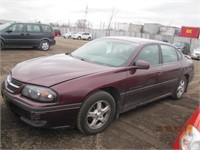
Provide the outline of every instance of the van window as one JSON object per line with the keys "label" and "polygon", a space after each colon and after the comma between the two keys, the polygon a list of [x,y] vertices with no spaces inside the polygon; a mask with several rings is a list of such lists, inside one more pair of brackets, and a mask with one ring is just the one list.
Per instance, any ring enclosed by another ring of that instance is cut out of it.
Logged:
{"label": "van window", "polygon": [[43,32],[48,32],[48,33],[52,32],[52,30],[50,26],[46,25],[42,25]]}
{"label": "van window", "polygon": [[13,26],[9,27],[9,30],[12,30],[12,32],[19,32],[24,31],[24,24],[14,24]]}
{"label": "van window", "polygon": [[41,32],[40,25],[32,24],[28,24],[27,27],[27,31],[30,32]]}

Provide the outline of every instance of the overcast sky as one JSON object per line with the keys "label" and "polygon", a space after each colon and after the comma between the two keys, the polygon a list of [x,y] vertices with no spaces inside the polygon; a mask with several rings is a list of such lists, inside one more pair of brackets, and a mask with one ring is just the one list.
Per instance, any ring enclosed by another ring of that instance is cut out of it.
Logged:
{"label": "overcast sky", "polygon": [[108,24],[112,9],[115,9],[117,13],[113,18],[113,22],[140,24],[149,23],[158,23],[169,26],[191,26],[200,27],[200,0],[0,0],[0,19],[20,21],[31,22],[36,21],[40,21],[43,23],[55,22],[64,23],[70,22],[72,23],[80,19],[84,19],[85,15],[86,5],[88,8],[86,19],[93,23],[94,27],[100,26],[100,22],[105,22],[105,24]]}

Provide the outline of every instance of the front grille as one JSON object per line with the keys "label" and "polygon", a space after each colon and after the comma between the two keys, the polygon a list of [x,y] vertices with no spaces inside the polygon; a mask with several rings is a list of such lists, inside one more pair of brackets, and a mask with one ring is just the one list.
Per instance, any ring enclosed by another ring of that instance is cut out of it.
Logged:
{"label": "front grille", "polygon": [[10,76],[8,76],[6,81],[7,85],[6,88],[7,86],[7,90],[11,91],[9,92],[14,92],[20,88],[23,84],[23,83],[13,78],[9,75]]}
{"label": "front grille", "polygon": [[11,77],[11,83],[15,85],[20,86],[22,85],[22,82],[19,81]]}

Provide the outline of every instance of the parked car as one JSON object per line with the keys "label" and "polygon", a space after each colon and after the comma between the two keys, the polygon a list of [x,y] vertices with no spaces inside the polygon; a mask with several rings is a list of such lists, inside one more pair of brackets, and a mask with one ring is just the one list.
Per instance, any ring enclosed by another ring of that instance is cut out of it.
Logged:
{"label": "parked car", "polygon": [[174,99],[180,99],[187,90],[188,84],[192,80],[194,68],[193,61],[185,56],[170,44],[153,40],[127,37],[105,37],[90,42],[69,54],[59,54],[57,55],[37,58],[20,63],[15,66],[2,84],[2,94],[6,104],[25,122],[35,127],[47,127],[51,128],[60,127],[72,127],[76,126],[83,134],[95,134],[101,132],[110,124],[113,119],[118,117],[122,113],[135,108],[165,97],[170,96]]}
{"label": "parked car", "polygon": [[78,32],[80,33],[73,34],[72,37],[74,39],[76,39],[81,40],[79,39],[87,40],[91,40],[92,38],[92,37],[91,33],[83,32]]}
{"label": "parked car", "polygon": [[69,32],[62,35],[64,36],[62,37],[67,38],[72,38],[72,35],[77,33],[73,32]]}
{"label": "parked car", "polygon": [[188,120],[184,125],[176,139],[173,145],[173,149],[176,150],[200,150],[200,106],[199,106]]}
{"label": "parked car", "polygon": [[57,36],[61,36],[61,31],[58,29],[54,29],[55,35]]}
{"label": "parked car", "polygon": [[199,47],[195,49],[194,49],[191,55],[191,58],[195,59],[199,59],[200,61],[200,47]]}
{"label": "parked car", "polygon": [[47,50],[51,47],[49,46],[55,45],[56,42],[54,38],[55,38],[55,35],[53,30],[51,26],[45,24],[27,23],[6,23],[8,24],[1,25],[0,28],[0,34],[1,48],[8,47],[13,46],[11,47],[26,46],[38,47],[42,50]]}
{"label": "parked car", "polygon": [[190,44],[186,42],[175,42],[173,45],[178,49],[184,54],[186,55],[190,55]]}

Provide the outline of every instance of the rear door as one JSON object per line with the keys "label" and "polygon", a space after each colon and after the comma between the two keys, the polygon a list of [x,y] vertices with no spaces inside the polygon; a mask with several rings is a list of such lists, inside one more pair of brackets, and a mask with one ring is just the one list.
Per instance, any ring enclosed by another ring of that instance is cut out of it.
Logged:
{"label": "rear door", "polygon": [[26,35],[25,33],[26,41],[27,45],[36,46],[38,46],[40,42],[43,37],[43,31],[40,24],[26,24]]}
{"label": "rear door", "polygon": [[177,51],[174,47],[167,45],[161,45],[162,61],[162,74],[160,80],[161,83],[162,81],[162,86],[160,90],[160,93],[161,91],[162,95],[172,93],[175,89],[178,84],[179,81],[182,76],[183,68],[182,69],[182,64],[180,60],[180,58]]}
{"label": "rear door", "polygon": [[19,45],[25,45],[26,43],[24,42],[25,38],[25,31],[24,24],[22,23],[17,23],[15,24],[14,24],[7,29],[7,31],[5,31],[3,36],[5,40],[5,44],[6,46]]}

